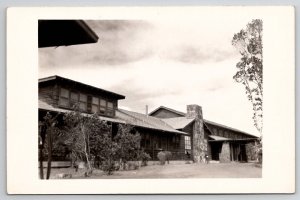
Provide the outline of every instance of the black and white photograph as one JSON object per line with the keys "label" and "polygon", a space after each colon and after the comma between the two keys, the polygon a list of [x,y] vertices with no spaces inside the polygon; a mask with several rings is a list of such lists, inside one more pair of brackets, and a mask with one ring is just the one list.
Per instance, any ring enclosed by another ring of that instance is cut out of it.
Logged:
{"label": "black and white photograph", "polygon": [[[28,93],[33,104],[23,108],[26,115],[23,125],[28,131],[16,141],[13,137],[9,137],[9,155],[17,155],[15,147],[25,136],[31,134],[24,142],[32,145],[26,150],[31,168],[28,172],[32,178],[22,173],[19,180],[32,180],[28,191],[13,185],[12,178],[8,179],[11,193],[17,191],[40,193],[166,193],[222,193],[292,191],[294,185],[285,184],[293,175],[293,155],[292,151],[294,138],[291,113],[293,103],[285,104],[285,111],[280,106],[282,101],[290,101],[293,94],[290,77],[293,73],[293,52],[286,54],[292,49],[293,39],[292,10],[287,7],[277,8],[249,7],[121,8],[63,8],[44,10],[34,9],[30,26],[23,24],[34,33],[28,39],[35,51],[23,53],[24,59],[28,56],[33,67],[25,73],[30,75],[23,84],[33,86],[26,91],[11,85],[11,94]],[[283,166],[288,166],[290,170],[276,182],[272,182],[273,174]],[[12,162],[7,174],[11,174],[16,165]],[[272,47],[275,36],[279,38],[276,44],[281,48]],[[280,63],[286,63],[286,73],[279,67]],[[285,24],[286,28],[279,31],[277,24]],[[272,13],[278,13],[277,21],[272,19]],[[272,187],[271,184],[286,185],[286,187]],[[150,181],[153,188],[144,188]],[[16,16],[18,8],[10,12]],[[216,184],[227,185],[215,189]],[[64,10],[74,11],[63,15]],[[8,70],[8,74],[18,75]],[[278,74],[282,75],[278,82]],[[43,186],[45,190],[37,189]],[[15,127],[9,130],[22,128]]]}
{"label": "black and white photograph", "polygon": [[261,178],[262,152],[261,134],[263,126],[263,21],[259,19],[238,20],[224,17],[221,22],[222,26],[216,26],[216,22],[205,23],[201,20],[183,21],[101,20],[38,20],[39,42],[39,167],[40,179],[59,178],[219,178]]}

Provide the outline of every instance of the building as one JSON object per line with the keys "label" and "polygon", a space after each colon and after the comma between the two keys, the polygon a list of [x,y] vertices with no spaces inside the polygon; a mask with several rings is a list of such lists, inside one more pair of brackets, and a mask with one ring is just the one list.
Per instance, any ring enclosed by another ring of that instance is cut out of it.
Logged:
{"label": "building", "polygon": [[83,44],[94,43],[98,42],[98,37],[90,27],[82,20],[38,20],[38,48],[51,47],[66,46]]}
{"label": "building", "polygon": [[[172,159],[179,160],[192,158],[197,162],[203,162],[207,154],[211,160],[219,160],[220,162],[241,161],[247,161],[249,157],[246,150],[246,145],[254,143],[257,139],[257,137],[235,129],[203,119],[202,108],[197,105],[188,105],[186,114],[163,106],[162,106],[147,114],[138,113],[118,108],[118,101],[126,98],[125,96],[116,93],[58,76],[53,76],[45,78],[39,79],[39,124],[43,125],[43,118],[47,112],[58,113],[62,113],[70,112],[75,104],[79,105],[80,112],[87,114],[92,114],[97,113],[100,119],[106,121],[112,125],[112,134],[116,134],[117,130],[118,124],[131,124],[141,135],[141,146],[154,160],[159,151],[166,150],[172,152]],[[42,139],[45,136],[40,135]]]}

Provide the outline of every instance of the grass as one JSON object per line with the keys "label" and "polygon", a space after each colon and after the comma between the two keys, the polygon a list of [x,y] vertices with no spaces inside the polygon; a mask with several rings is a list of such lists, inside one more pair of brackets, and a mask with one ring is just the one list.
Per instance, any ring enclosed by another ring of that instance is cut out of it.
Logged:
{"label": "grass", "polygon": [[116,171],[113,175],[107,176],[103,171],[99,170],[94,170],[90,177],[84,177],[85,169],[79,169],[78,172],[75,172],[74,168],[53,168],[51,172],[51,178],[57,178],[57,174],[63,173],[68,174],[72,174],[72,178],[78,178],[101,179],[125,179],[148,178],[153,178],[151,179],[160,178],[261,178],[262,174],[262,168],[257,166],[255,163],[221,163],[199,164],[174,164],[173,165],[171,161],[170,164],[162,165],[153,165],[142,167],[137,170],[125,171]]}

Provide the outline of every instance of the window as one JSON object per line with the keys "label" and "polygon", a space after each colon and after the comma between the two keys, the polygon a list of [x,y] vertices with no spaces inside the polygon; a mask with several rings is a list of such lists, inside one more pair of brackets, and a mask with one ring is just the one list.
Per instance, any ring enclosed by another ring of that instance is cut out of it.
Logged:
{"label": "window", "polygon": [[106,102],[107,104],[106,100],[102,99],[100,99],[100,114],[105,114],[106,112]]}
{"label": "window", "polygon": [[185,149],[191,149],[191,140],[190,136],[185,136]]}
{"label": "window", "polygon": [[113,103],[111,102],[107,102],[107,115],[111,116],[115,116],[114,115]]}
{"label": "window", "polygon": [[99,110],[99,98],[95,97],[92,97],[92,105],[91,109],[92,113],[97,113]]}
{"label": "window", "polygon": [[70,108],[73,108],[71,109],[75,108],[74,105],[75,107],[78,102],[79,95],[77,94],[79,93],[72,92],[70,94]]}
{"label": "window", "polygon": [[80,93],[79,98],[79,109],[82,111],[87,111],[87,95],[83,94]]}
{"label": "window", "polygon": [[65,107],[69,107],[69,90],[62,88],[60,88],[59,104],[59,106]]}
{"label": "window", "polygon": [[85,94],[74,91],[68,90],[70,89],[60,88],[59,95],[59,106],[71,109],[73,109],[75,105],[78,106],[80,111],[82,111],[90,113],[98,113],[102,115],[111,116],[113,117],[115,114],[115,105],[113,101],[108,101],[104,99],[102,99],[98,97]]}

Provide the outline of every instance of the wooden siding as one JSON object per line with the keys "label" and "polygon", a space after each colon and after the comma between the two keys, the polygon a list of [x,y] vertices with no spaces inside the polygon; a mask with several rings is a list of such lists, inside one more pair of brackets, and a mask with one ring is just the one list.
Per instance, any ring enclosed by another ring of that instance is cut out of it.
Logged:
{"label": "wooden siding", "polygon": [[59,98],[58,94],[58,90],[57,85],[49,85],[45,86],[39,87],[38,93],[39,100],[43,101],[55,107],[59,106],[58,105],[58,98]]}
{"label": "wooden siding", "polygon": [[232,139],[239,139],[254,138],[254,135],[253,137],[246,135],[242,133],[237,132],[223,128],[211,125],[207,124],[209,125],[207,125],[210,131],[212,131],[212,134],[218,136],[227,138]]}
{"label": "wooden siding", "polygon": [[143,149],[151,156],[152,160],[158,160],[157,155],[160,151],[164,150],[169,151],[172,153],[172,159],[174,160],[178,160],[185,159],[185,148],[184,137],[183,135],[179,135],[157,131],[142,129],[138,129],[138,131],[141,135],[141,148]]}

